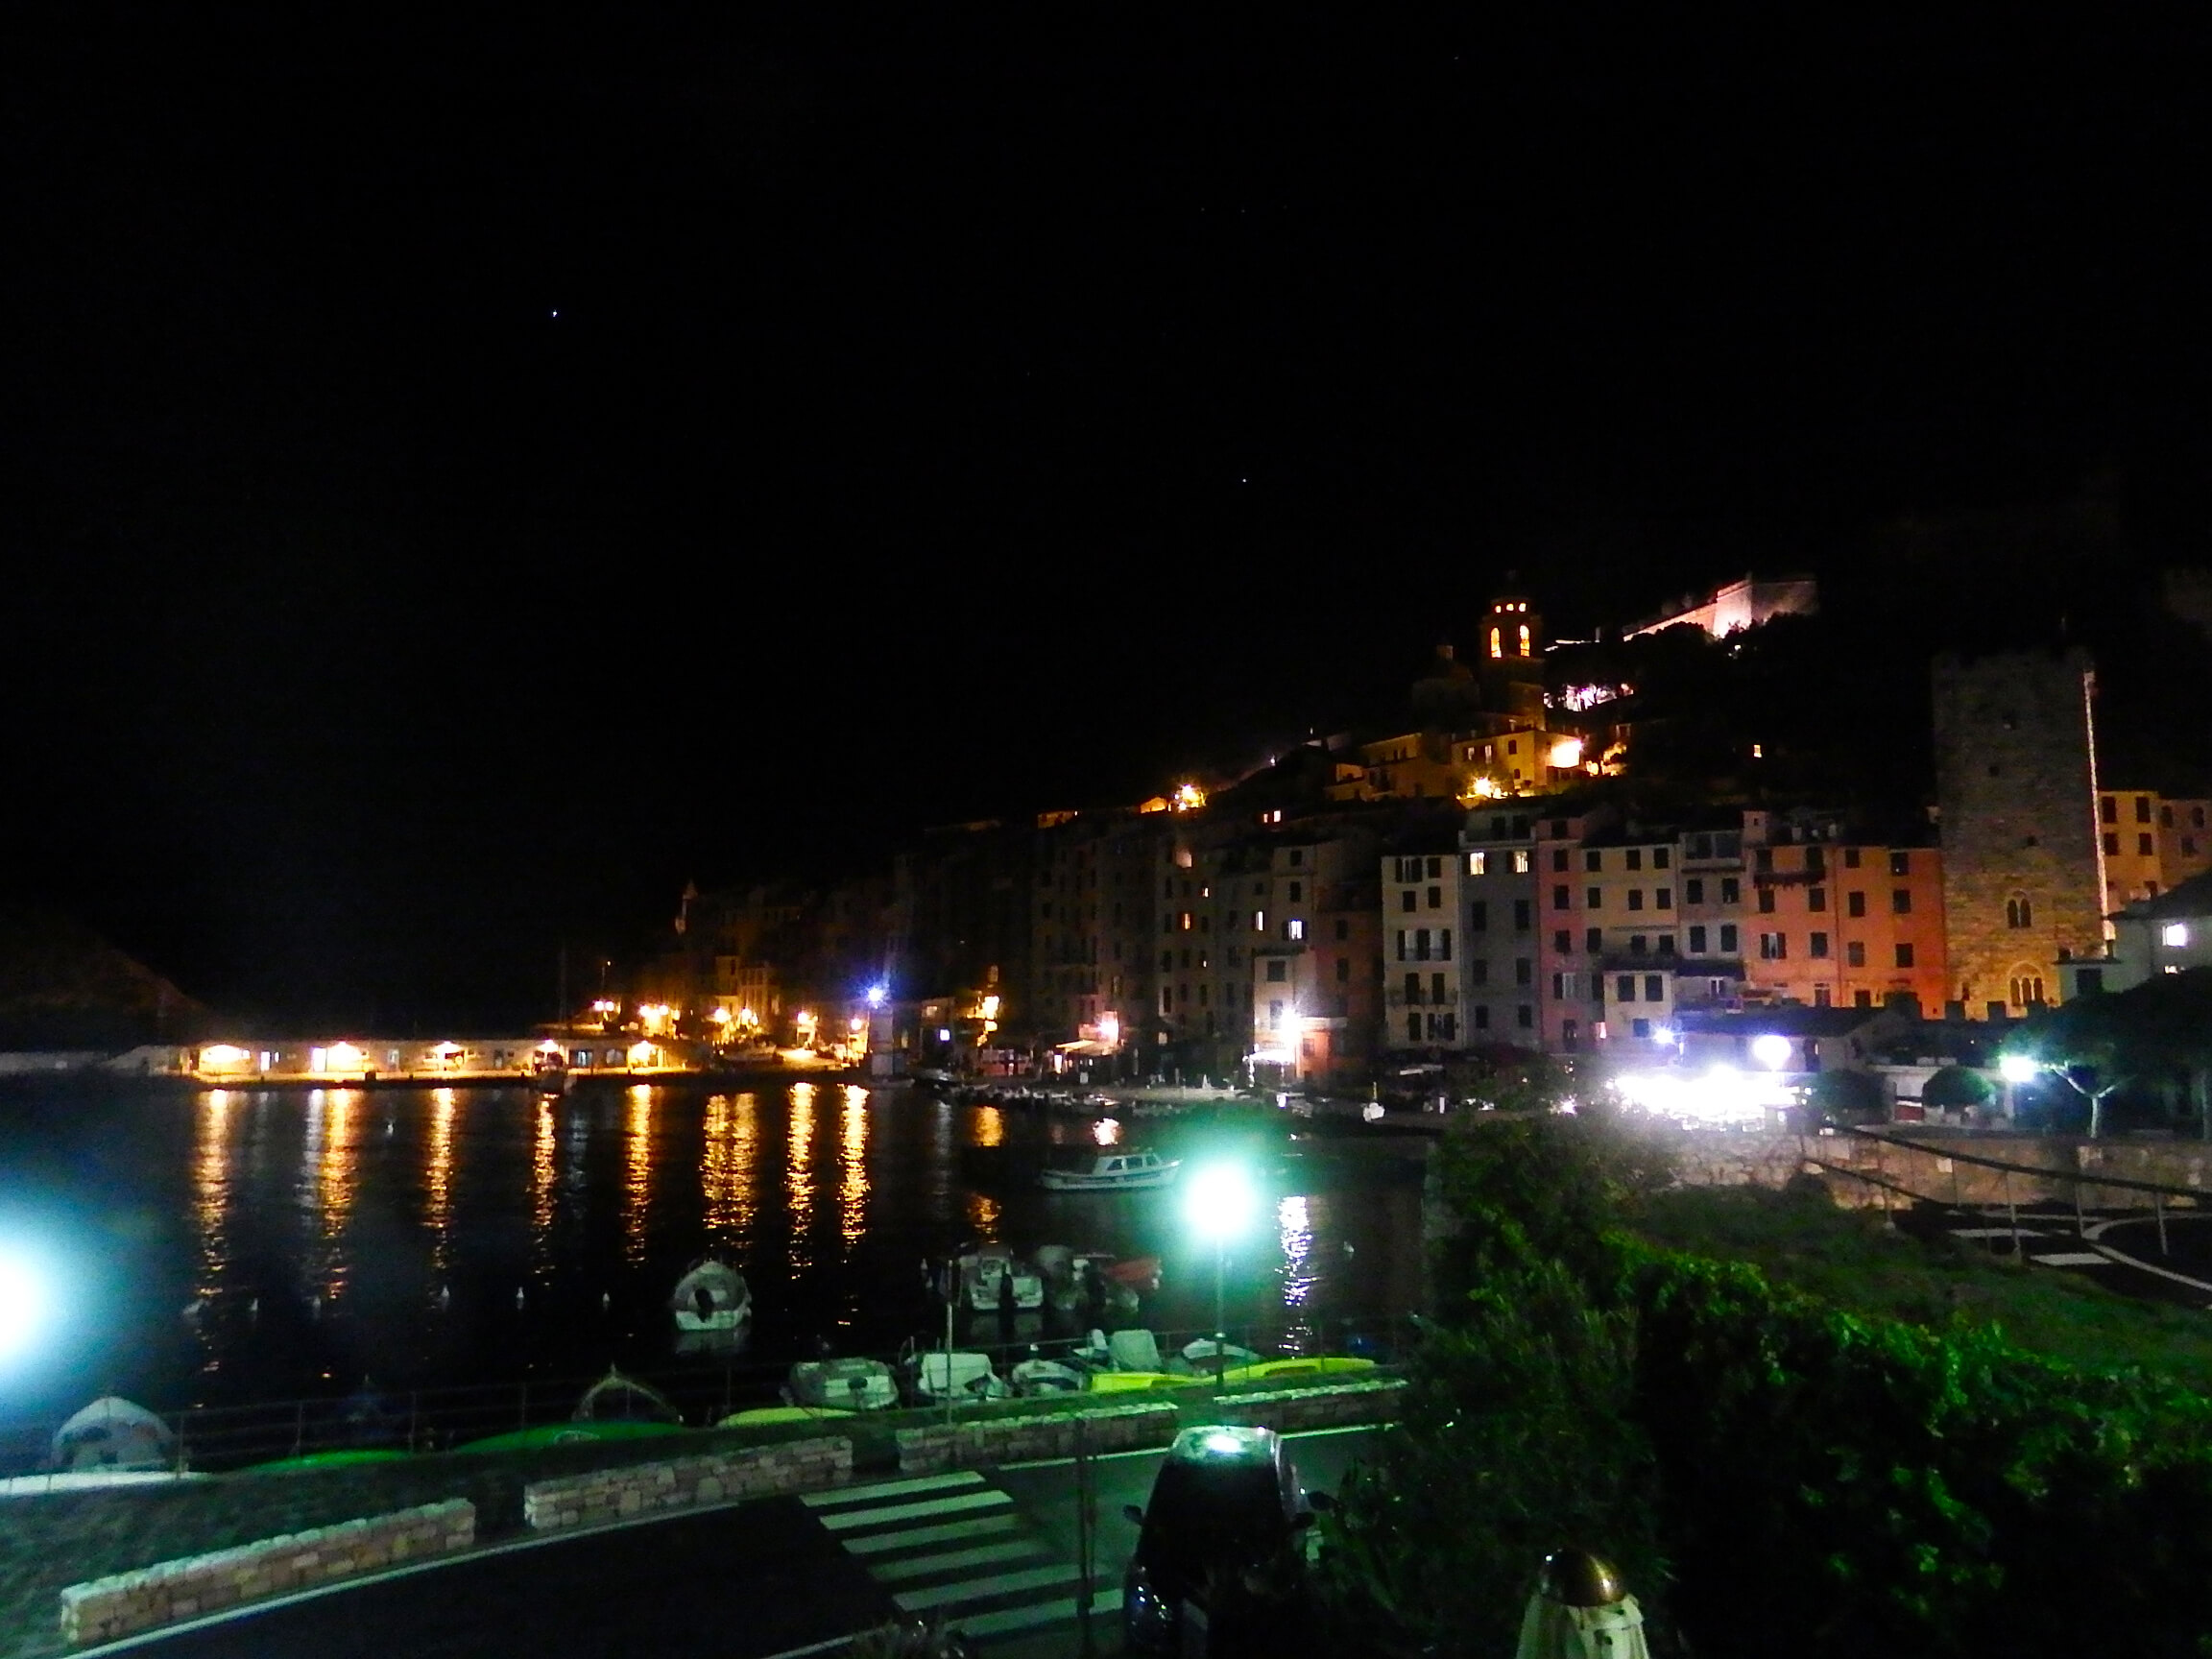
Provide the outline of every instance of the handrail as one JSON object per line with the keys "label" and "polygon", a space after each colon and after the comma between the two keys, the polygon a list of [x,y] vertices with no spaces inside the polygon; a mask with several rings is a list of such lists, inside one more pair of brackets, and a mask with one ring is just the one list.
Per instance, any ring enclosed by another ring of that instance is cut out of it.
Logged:
{"label": "handrail", "polygon": [[1905,1148],[2007,1172],[2065,1180],[2093,1186],[2116,1188],[2200,1200],[2212,1196],[2212,1190],[2150,1182],[2116,1175],[2095,1174],[2078,1168],[2070,1169],[2012,1163],[1944,1147],[1936,1148],[1904,1138],[1877,1133],[1862,1126],[1839,1125],[1840,1132],[1855,1138]]}

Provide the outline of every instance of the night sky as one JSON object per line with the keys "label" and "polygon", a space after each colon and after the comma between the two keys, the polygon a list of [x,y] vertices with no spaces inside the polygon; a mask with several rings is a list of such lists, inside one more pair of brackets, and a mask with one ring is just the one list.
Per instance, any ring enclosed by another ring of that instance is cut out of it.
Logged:
{"label": "night sky", "polygon": [[1179,770],[1388,710],[1440,635],[1470,641],[1475,613],[1510,567],[1567,630],[1647,613],[1662,596],[1751,568],[1813,567],[1841,591],[1871,531],[1899,517],[2111,493],[2142,567],[2207,559],[2206,39],[2190,8],[1886,25],[1853,11],[1745,12],[1707,32],[1543,9],[1317,28],[1257,12],[1235,25],[1083,6],[880,26],[748,7],[569,18],[522,7],[344,32],[326,11],[11,7],[0,52],[0,554],[6,558],[4,880],[74,910],[217,1006],[305,1021],[543,1017],[558,946],[618,952],[666,922],[681,884],[858,863],[919,824],[1149,793]]}

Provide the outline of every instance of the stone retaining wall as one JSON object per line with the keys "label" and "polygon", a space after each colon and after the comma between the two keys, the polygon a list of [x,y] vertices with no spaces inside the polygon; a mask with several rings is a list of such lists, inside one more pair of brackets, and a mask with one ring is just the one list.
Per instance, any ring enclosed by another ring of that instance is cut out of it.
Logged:
{"label": "stone retaining wall", "polygon": [[311,1588],[403,1563],[468,1548],[475,1538],[475,1511],[471,1503],[454,1500],[254,1542],[202,1555],[178,1559],[64,1588],[60,1599],[61,1637],[72,1646],[97,1643],[278,1594]]}
{"label": "stone retaining wall", "polygon": [[1180,1418],[1174,1403],[1159,1401],[1144,1404],[1031,1416],[974,1420],[899,1430],[895,1433],[901,1469],[916,1473],[932,1473],[977,1463],[1001,1463],[1074,1456],[1080,1432],[1089,1451],[1098,1453],[1165,1446],[1172,1440]]}
{"label": "stone retaining wall", "polygon": [[852,1442],[841,1436],[792,1441],[600,1471],[533,1482],[524,1487],[524,1517],[530,1528],[543,1530],[592,1525],[708,1503],[732,1502],[848,1483],[852,1476]]}
{"label": "stone retaining wall", "polygon": [[[2073,1137],[1913,1131],[1882,1140],[1848,1134],[1711,1134],[1684,1136],[1677,1144],[1679,1177],[1688,1185],[1780,1187],[1802,1169],[1818,1174],[1839,1203],[1870,1208],[1904,1207],[1911,1201],[1905,1193],[1980,1206],[2047,1202],[2072,1204],[2077,1184],[2088,1209],[2151,1209],[2152,1193],[2097,1184],[2099,1173],[2187,1190],[2204,1189],[2212,1178],[2212,1144],[2180,1141],[2121,1139],[2094,1142]],[[1958,1153],[2029,1167],[2042,1173],[2008,1172],[1967,1163]],[[2187,1196],[2169,1196],[2164,1202],[2178,1209],[2192,1206]],[[1812,1160],[1832,1167],[1814,1169]]]}
{"label": "stone retaining wall", "polygon": [[1219,1396],[1205,1408],[1210,1421],[1270,1429],[1282,1432],[1389,1421],[1397,1416],[1407,1381],[1399,1377],[1383,1377],[1353,1382]]}

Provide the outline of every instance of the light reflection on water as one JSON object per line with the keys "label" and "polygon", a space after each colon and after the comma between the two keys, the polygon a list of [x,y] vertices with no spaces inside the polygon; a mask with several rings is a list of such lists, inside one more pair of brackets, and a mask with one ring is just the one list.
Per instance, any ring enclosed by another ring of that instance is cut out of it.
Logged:
{"label": "light reflection on water", "polygon": [[652,1137],[653,1089],[640,1083],[627,1090],[629,1107],[627,1125],[628,1160],[623,1200],[624,1255],[635,1265],[645,1260],[649,1205],[652,1194]]}
{"label": "light reflection on water", "polygon": [[[124,1096],[87,1113],[73,1101],[27,1135],[25,1117],[0,1118],[0,1184],[82,1166],[82,1190],[57,1194],[101,1218],[130,1305],[111,1309],[69,1384],[87,1397],[111,1383],[163,1405],[303,1393],[325,1377],[411,1385],[673,1364],[667,1294],[686,1262],[712,1244],[733,1249],[754,1286],[757,1311],[749,1360],[798,1358],[819,1337],[884,1353],[935,1317],[917,1293],[916,1262],[964,1239],[1162,1257],[1166,1282],[1145,1317],[1162,1330],[1211,1324],[1213,1255],[1189,1239],[1173,1193],[1046,1194],[1034,1180],[1049,1141],[1072,1162],[1096,1148],[1094,1124],[843,1083],[775,1083],[754,1092],[713,1094],[665,1087],[582,1091],[550,1102],[517,1088],[204,1091],[183,1107]],[[1277,1185],[1274,1224],[1231,1253],[1231,1319],[1289,1316],[1319,1331],[1410,1286],[1418,1266],[1417,1196],[1409,1188],[1348,1198]],[[75,1134],[87,1145],[133,1147],[139,1163],[126,1166],[53,1155]],[[1171,1122],[1124,1122],[1121,1141],[1176,1151]]]}
{"label": "light reflection on water", "polygon": [[842,1089],[841,1132],[841,1174],[838,1198],[841,1238],[848,1251],[864,1237],[869,1186],[866,1166],[869,1091],[856,1085],[847,1085]]}
{"label": "light reflection on water", "polygon": [[457,1091],[446,1086],[431,1091],[433,1110],[424,1183],[426,1223],[433,1237],[432,1265],[435,1274],[442,1280],[451,1263],[452,1197],[455,1120],[459,1111]]}
{"label": "light reflection on water", "polygon": [[813,1190],[811,1160],[816,1088],[811,1083],[802,1082],[791,1085],[786,1165],[786,1188],[790,1225],[789,1262],[794,1268],[804,1269],[814,1264],[808,1235],[812,1220]]}

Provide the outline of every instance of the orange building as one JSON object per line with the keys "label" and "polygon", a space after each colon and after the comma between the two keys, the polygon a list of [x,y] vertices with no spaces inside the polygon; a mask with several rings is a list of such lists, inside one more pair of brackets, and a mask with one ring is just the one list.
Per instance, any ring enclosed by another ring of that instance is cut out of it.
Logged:
{"label": "orange building", "polygon": [[[1811,840],[1746,845],[1746,894],[1742,927],[1745,998],[1788,1000],[1814,1006],[1881,1006],[1896,994],[1910,994],[1930,1016],[1941,1013],[1948,983],[1939,851]],[[1768,835],[1792,833],[1779,825]]]}

